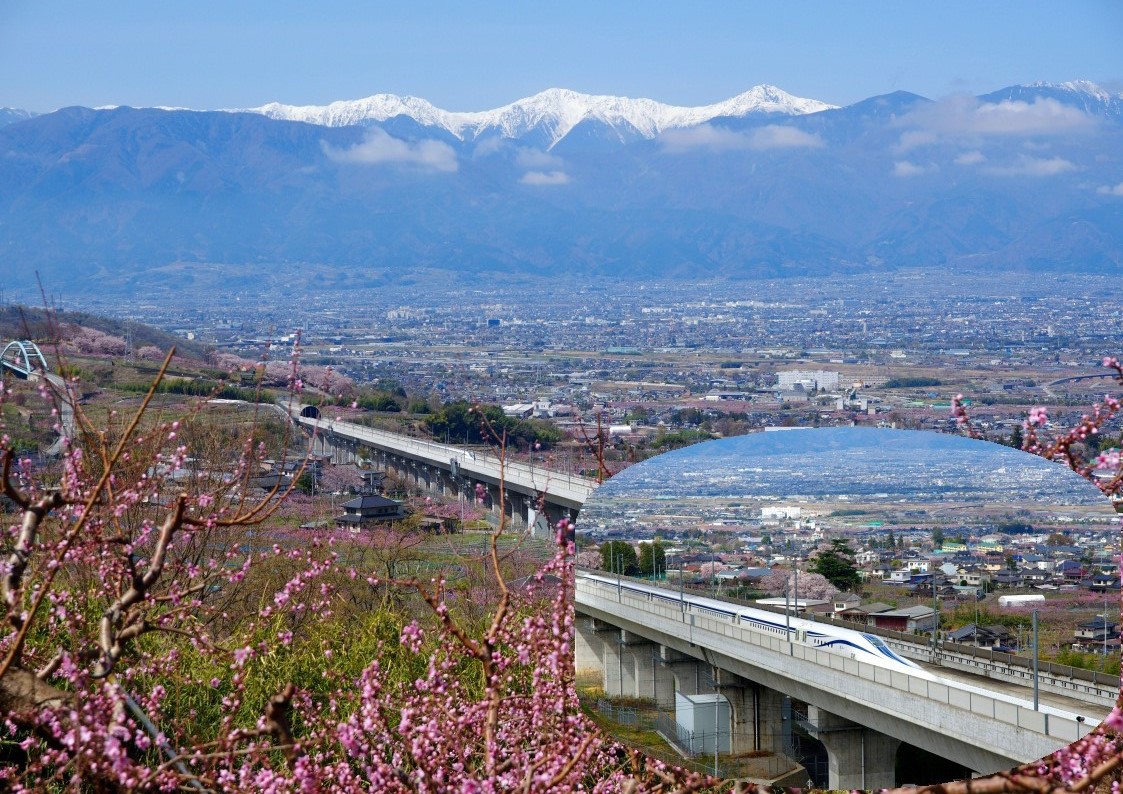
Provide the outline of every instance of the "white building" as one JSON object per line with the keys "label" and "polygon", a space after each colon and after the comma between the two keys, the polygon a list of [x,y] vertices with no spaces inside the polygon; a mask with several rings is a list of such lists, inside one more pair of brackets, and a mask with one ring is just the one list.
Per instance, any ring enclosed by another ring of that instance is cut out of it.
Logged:
{"label": "white building", "polygon": [[808,392],[821,391],[828,391],[837,389],[839,384],[839,375],[838,371],[814,370],[791,370],[778,372],[778,386],[781,391],[793,391],[798,383]]}
{"label": "white building", "polygon": [[801,507],[797,506],[789,506],[767,507],[761,507],[761,516],[762,520],[770,520],[799,519],[801,516]]}

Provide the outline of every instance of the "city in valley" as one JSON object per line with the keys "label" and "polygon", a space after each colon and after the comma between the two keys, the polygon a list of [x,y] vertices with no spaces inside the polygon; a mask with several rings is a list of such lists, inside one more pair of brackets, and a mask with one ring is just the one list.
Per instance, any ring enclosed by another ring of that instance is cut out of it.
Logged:
{"label": "city in valley", "polygon": [[[508,456],[540,467],[596,478],[690,444],[780,428],[873,427],[960,433],[951,403],[960,394],[976,433],[999,444],[1020,446],[1030,408],[1044,407],[1051,426],[1071,426],[1114,385],[1101,359],[1123,347],[1123,327],[1104,320],[1102,296],[1114,289],[1108,277],[1086,276],[1077,291],[1069,278],[1042,276],[1029,281],[973,274],[966,278],[919,270],[877,275],[739,282],[524,281],[517,288],[476,284],[338,293],[308,283],[293,291],[284,283],[218,297],[153,288],[140,305],[131,300],[53,298],[57,309],[93,311],[119,321],[118,334],[139,323],[159,326],[190,347],[253,362],[264,358],[286,365],[295,349],[304,364],[330,368],[347,398],[307,391],[305,401],[330,397],[332,415],[401,434],[487,450],[483,439],[432,420],[444,406],[458,402],[494,406],[506,416],[556,433],[511,438]],[[1083,630],[1070,620],[1050,634],[1050,653],[1100,653],[1118,649],[1117,620],[1095,608],[1096,594],[1119,592],[1112,512],[1105,496],[1100,510],[1034,506],[1022,479],[998,476],[987,507],[971,514],[886,508],[887,496],[817,506],[814,486],[787,503],[780,492],[734,510],[691,493],[690,510],[639,520],[578,520],[578,539],[590,549],[606,539],[656,543],[689,582],[704,588],[719,580],[744,595],[770,566],[806,564],[829,538],[846,538],[869,601],[929,605],[934,577],[945,586],[950,611],[971,592],[991,611],[1000,592],[1045,592],[1051,600],[1080,598],[1082,620],[1105,625]],[[1119,421],[1110,421],[1078,449],[1090,462],[1119,445]],[[901,464],[886,462],[866,475],[871,492],[893,491]],[[1023,650],[1024,639],[994,623],[981,644]],[[824,470],[823,482],[837,480],[839,471]]]}
{"label": "city in valley", "polygon": [[0,263],[0,791],[650,794],[875,791],[891,794],[1119,794],[1123,786],[1122,553],[1123,485],[1123,3],[939,3],[569,3],[421,4],[0,3]]}

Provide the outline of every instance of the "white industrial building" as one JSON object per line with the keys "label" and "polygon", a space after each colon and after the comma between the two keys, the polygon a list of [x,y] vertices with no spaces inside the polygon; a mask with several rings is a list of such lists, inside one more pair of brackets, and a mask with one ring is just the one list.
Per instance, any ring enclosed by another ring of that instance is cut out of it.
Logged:
{"label": "white industrial building", "polygon": [[839,375],[838,371],[814,370],[790,370],[777,372],[778,386],[781,391],[791,391],[796,389],[797,385],[802,387],[807,392],[836,390],[839,385]]}

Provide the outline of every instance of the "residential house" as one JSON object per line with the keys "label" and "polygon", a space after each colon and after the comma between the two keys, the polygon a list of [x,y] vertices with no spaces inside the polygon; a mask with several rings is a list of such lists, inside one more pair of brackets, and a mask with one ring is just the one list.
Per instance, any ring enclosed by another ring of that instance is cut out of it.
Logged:
{"label": "residential house", "polygon": [[1074,633],[1073,650],[1083,652],[1102,653],[1106,647],[1109,652],[1119,650],[1120,634],[1117,624],[1108,620],[1103,616],[1097,616],[1091,620],[1079,623]]}
{"label": "residential house", "polygon": [[851,607],[835,613],[835,616],[848,621],[860,623],[866,625],[872,625],[869,621],[869,616],[875,614],[887,612],[895,609],[891,605],[879,602],[873,602],[873,603]]}
{"label": "residential house", "polygon": [[915,606],[892,610],[869,615],[867,623],[878,628],[906,632],[931,632],[936,624],[936,617],[934,609],[930,606],[922,605]]}
{"label": "residential house", "polygon": [[402,503],[377,495],[368,494],[360,496],[343,504],[344,515],[336,517],[335,521],[338,527],[357,527],[380,522],[391,522],[405,518],[407,514]]}
{"label": "residential house", "polygon": [[1011,649],[1017,646],[1017,636],[1006,627],[999,624],[985,626],[973,624],[969,624],[964,627],[948,634],[946,639],[952,642],[973,645],[981,648],[996,649]]}

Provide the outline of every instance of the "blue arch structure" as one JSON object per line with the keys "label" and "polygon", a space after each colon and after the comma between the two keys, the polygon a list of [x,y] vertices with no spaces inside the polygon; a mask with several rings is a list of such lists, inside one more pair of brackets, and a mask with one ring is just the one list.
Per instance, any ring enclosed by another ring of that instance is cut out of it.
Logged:
{"label": "blue arch structure", "polygon": [[[38,369],[45,373],[50,371],[46,360],[36,343],[28,340],[9,342],[0,354],[0,369],[7,368],[23,378],[27,378],[34,370]],[[8,357],[11,352],[12,358]]]}

